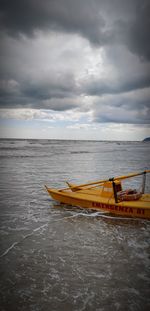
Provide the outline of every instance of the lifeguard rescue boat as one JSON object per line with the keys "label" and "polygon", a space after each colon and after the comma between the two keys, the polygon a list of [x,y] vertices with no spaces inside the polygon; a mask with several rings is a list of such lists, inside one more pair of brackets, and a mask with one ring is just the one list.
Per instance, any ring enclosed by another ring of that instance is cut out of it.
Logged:
{"label": "lifeguard rescue boat", "polygon": [[[150,170],[146,170],[146,171],[138,173],[134,173],[124,176],[113,178],[106,180],[101,180],[84,184],[77,185],[68,183],[68,187],[61,189],[55,189],[49,188],[45,186],[50,196],[55,200],[65,204],[94,210],[98,210],[116,215],[123,216],[141,218],[150,219],[150,194],[146,194],[145,192],[146,174],[150,172]],[[143,175],[143,181],[141,190],[139,192],[135,189],[129,189],[123,190],[121,180],[122,180],[136,176],[140,176],[138,175]]]}

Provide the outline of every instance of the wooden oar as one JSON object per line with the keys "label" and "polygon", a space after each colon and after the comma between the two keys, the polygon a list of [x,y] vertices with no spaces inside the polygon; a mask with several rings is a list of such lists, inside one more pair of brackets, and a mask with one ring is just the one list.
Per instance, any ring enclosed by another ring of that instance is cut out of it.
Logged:
{"label": "wooden oar", "polygon": [[148,173],[150,173],[150,170],[144,170],[146,171],[135,173],[133,173],[126,175],[115,177],[103,180],[101,180],[93,182],[82,184],[81,184],[74,186],[61,189],[61,191],[66,190],[77,188],[90,186],[95,185],[103,184],[104,183],[110,181],[120,180],[129,178],[141,175]]}
{"label": "wooden oar", "polygon": [[[101,182],[95,185],[90,186],[92,185],[87,185],[83,187],[84,186],[78,185],[80,186],[72,184],[71,184],[68,182],[66,182],[69,187],[69,190],[70,189],[83,190],[81,189],[85,187],[86,190],[93,189],[103,185],[103,183],[101,183]],[[68,188],[64,188],[67,189],[68,189]]]}
{"label": "wooden oar", "polygon": [[74,186],[75,185],[71,186],[71,184],[69,187],[61,189],[60,191],[72,189],[86,187],[92,185],[98,185],[103,183],[109,180],[103,180],[101,181],[91,182],[89,183],[76,185]]}
{"label": "wooden oar", "polygon": [[123,176],[115,177],[114,180],[118,180],[127,179],[133,177],[139,176],[147,173],[150,173],[150,170],[146,170],[142,172],[133,173]]}

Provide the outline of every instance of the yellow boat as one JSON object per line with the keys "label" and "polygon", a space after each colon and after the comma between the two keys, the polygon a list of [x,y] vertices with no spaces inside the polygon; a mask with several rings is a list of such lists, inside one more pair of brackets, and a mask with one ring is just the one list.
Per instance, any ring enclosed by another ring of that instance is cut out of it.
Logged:
{"label": "yellow boat", "polygon": [[[55,189],[49,188],[45,186],[50,196],[55,200],[65,204],[94,210],[98,210],[112,214],[121,216],[141,218],[150,219],[150,194],[145,193],[146,174],[150,172],[150,170],[145,170],[147,171],[137,173],[133,173],[125,176],[120,176],[115,178],[111,178],[107,180],[101,180],[84,184],[76,185],[68,183],[68,187],[61,189]],[[123,190],[121,181],[128,178],[135,177],[133,176],[143,175],[143,179],[142,188],[140,192],[135,189],[129,189]]]}

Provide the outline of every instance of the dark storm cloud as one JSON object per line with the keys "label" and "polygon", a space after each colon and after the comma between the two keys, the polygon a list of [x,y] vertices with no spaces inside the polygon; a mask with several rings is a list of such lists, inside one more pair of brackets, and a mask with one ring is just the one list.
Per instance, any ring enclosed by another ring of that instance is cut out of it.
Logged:
{"label": "dark storm cloud", "polygon": [[145,59],[150,60],[150,37],[149,33],[150,25],[150,1],[148,0],[145,0],[141,1],[135,1],[135,15],[132,20],[126,21],[118,19],[115,23],[116,31],[116,33],[118,37],[119,42],[121,42],[127,46],[131,52],[136,54],[140,56],[141,58]]}
{"label": "dark storm cloud", "polygon": [[101,0],[60,0],[48,0],[44,1],[36,0],[1,0],[0,4],[1,8],[0,20],[2,29],[13,35],[24,34],[29,35],[33,35],[35,30],[54,30],[77,33],[86,38],[93,44],[101,46],[108,44],[125,44],[133,52],[146,59],[150,59],[150,42],[149,38],[150,20],[150,0],[140,0],[126,1],[126,5],[123,0],[111,0],[107,1]]}
{"label": "dark storm cloud", "polygon": [[[149,30],[150,26],[150,0],[144,0],[53,0],[0,0],[0,13],[1,41],[2,47],[1,51],[0,96],[0,108],[7,108],[26,107],[63,111],[78,107],[84,110],[87,103],[93,112],[93,120],[97,122],[114,122],[148,124],[148,119],[150,98],[142,91],[150,87],[150,72],[149,68],[150,50]],[[98,55],[98,50],[100,54],[100,65],[96,64],[94,57]],[[139,100],[136,94],[140,91],[142,95]],[[127,97],[123,95],[127,93],[131,93]],[[86,95],[90,101],[86,103]],[[98,104],[94,103],[96,97]],[[69,45],[68,40],[72,40]]]}
{"label": "dark storm cloud", "polygon": [[137,77],[134,79],[130,79],[130,77],[129,76],[127,80],[123,79],[121,79],[118,81],[117,82],[112,80],[106,79],[108,80],[104,79],[100,78],[100,79],[92,81],[84,82],[83,85],[83,89],[86,94],[93,96],[100,96],[106,94],[118,94],[126,92],[131,92],[129,91],[137,90],[145,88],[150,87],[150,75],[148,76]]}
{"label": "dark storm cloud", "polygon": [[122,96],[114,95],[110,98],[109,96],[102,99],[97,100],[95,104],[94,114],[93,118],[95,122],[101,123],[105,123],[109,122],[114,123],[139,124],[148,125],[150,122],[150,94],[147,99],[148,100],[143,101],[143,97],[138,99],[138,95],[134,98],[135,97]]}
{"label": "dark storm cloud", "polygon": [[26,80],[21,88],[22,95],[25,96],[32,98],[36,100],[45,100],[53,98],[65,98],[69,97],[70,98],[75,96],[76,94],[76,86],[75,81],[73,75],[69,74],[59,74],[59,76],[56,74],[55,76],[47,77],[47,79],[45,79],[38,81],[29,81],[28,83]]}
{"label": "dark storm cloud", "polygon": [[[76,86],[73,75],[69,74],[49,77],[45,80],[44,78],[39,81],[34,81],[28,80],[18,82],[13,80],[0,80],[0,107],[3,108],[19,107],[23,106],[26,107],[41,108],[41,102],[43,109],[51,109],[61,111],[73,108],[78,106],[74,99],[75,95],[77,96],[77,91]],[[64,99],[66,100],[66,105],[64,100]],[[68,98],[70,99],[68,102]]]}
{"label": "dark storm cloud", "polygon": [[21,33],[28,35],[33,35],[35,30],[43,30],[47,29],[70,32],[73,33],[79,33],[83,36],[89,39],[92,43],[99,44],[104,44],[109,36],[107,32],[104,34],[103,30],[105,23],[103,18],[100,13],[99,7],[97,5],[97,1],[93,0],[93,1],[88,0],[84,1],[76,0],[77,1],[69,0],[48,0],[44,1],[36,0],[15,0],[11,2],[9,0],[1,1],[1,24],[2,28],[12,35],[17,35]]}

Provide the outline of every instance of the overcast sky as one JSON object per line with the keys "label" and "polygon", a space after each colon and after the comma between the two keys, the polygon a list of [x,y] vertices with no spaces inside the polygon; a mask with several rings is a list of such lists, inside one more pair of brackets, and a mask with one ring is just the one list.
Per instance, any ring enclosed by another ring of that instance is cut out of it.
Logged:
{"label": "overcast sky", "polygon": [[150,27],[150,0],[144,0],[30,0],[0,0],[0,38],[1,42],[0,55],[0,137],[35,138],[118,140],[140,140],[150,135],[150,37],[149,33]]}

